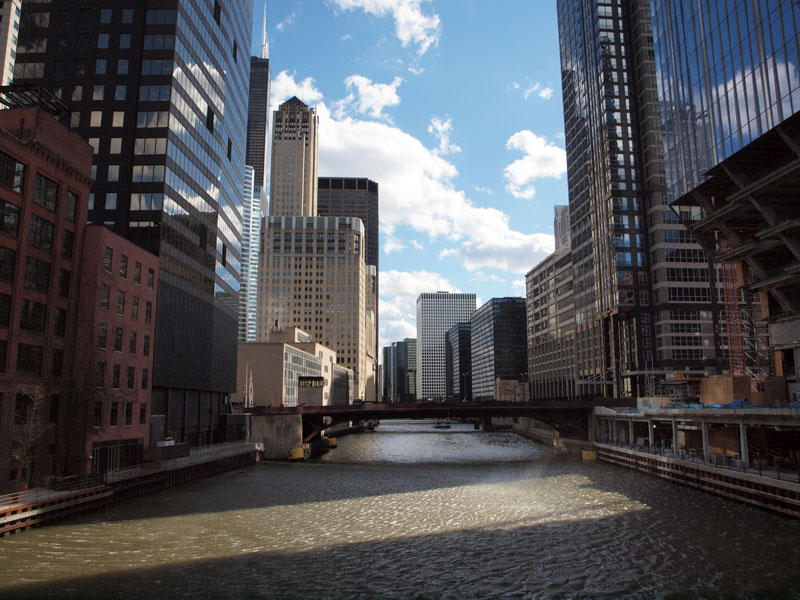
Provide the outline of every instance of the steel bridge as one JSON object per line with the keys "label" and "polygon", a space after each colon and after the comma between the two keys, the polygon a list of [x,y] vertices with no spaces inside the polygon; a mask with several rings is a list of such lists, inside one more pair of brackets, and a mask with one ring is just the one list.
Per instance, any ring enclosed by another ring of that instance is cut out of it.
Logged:
{"label": "steel bridge", "polygon": [[493,417],[529,417],[546,423],[559,430],[562,436],[588,440],[593,409],[600,406],[611,407],[633,407],[634,401],[626,399],[603,399],[569,401],[559,400],[538,400],[530,402],[501,402],[493,400],[474,402],[365,403],[342,405],[284,407],[280,406],[254,406],[249,411],[252,416],[284,416],[299,415],[302,419],[304,441],[309,441],[318,436],[323,429],[342,422],[357,422],[373,420],[408,419],[436,419],[451,418],[487,421]]}

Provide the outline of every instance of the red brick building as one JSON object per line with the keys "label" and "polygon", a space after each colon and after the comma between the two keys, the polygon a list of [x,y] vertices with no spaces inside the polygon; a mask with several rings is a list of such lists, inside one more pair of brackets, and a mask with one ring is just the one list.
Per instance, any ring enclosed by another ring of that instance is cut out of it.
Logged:
{"label": "red brick building", "polygon": [[74,400],[72,376],[74,366],[79,270],[91,177],[92,149],[83,139],[70,132],[46,111],[38,107],[0,109],[0,493],[42,484],[50,476],[74,472],[81,450],[80,423],[83,419],[82,408]]}
{"label": "red brick building", "polygon": [[85,229],[80,284],[79,326],[76,346],[82,358],[82,364],[76,364],[75,383],[83,400],[90,408],[85,451],[87,473],[100,474],[142,462],[144,450],[149,444],[150,400],[153,365],[153,345],[158,257],[102,226],[92,225]]}

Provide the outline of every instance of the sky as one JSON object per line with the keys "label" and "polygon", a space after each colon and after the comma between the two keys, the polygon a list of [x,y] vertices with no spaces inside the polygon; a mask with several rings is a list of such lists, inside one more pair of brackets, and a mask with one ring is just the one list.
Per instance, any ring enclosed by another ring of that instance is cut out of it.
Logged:
{"label": "sky", "polygon": [[[493,297],[524,296],[524,274],[553,250],[553,205],[567,203],[566,166],[555,0],[267,0],[267,33],[272,74],[270,101],[272,109],[294,95],[315,108],[319,117],[319,176],[367,177],[379,183],[380,252],[379,263],[379,342],[382,347],[406,337],[416,337],[416,299],[419,293],[441,291],[476,293],[479,306]],[[252,54],[260,55],[264,1],[254,0]]]}

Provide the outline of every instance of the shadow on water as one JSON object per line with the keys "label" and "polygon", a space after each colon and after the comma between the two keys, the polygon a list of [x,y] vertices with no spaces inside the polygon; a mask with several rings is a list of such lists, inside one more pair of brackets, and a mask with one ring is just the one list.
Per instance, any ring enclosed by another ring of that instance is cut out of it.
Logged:
{"label": "shadow on water", "polygon": [[[314,550],[285,553],[260,551],[93,576],[77,576],[49,582],[6,587],[0,581],[0,597],[7,599],[56,598],[288,598],[603,598],[735,599],[756,598],[771,599],[800,598],[797,554],[785,557],[795,570],[767,581],[752,577],[748,558],[732,554],[726,558],[729,567],[724,575],[690,564],[652,559],[642,553],[641,541],[609,536],[610,532],[630,530],[631,520],[648,520],[647,510],[595,519],[560,521],[488,530],[481,528],[387,540],[331,545]],[[656,543],[658,534],[650,534],[646,543]],[[721,542],[725,534],[708,541]]]}

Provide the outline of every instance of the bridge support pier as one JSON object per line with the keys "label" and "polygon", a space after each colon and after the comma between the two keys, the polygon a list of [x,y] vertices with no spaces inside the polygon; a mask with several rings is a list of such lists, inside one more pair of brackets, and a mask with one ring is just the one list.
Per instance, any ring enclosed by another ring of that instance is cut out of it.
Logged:
{"label": "bridge support pier", "polygon": [[288,458],[290,449],[303,446],[302,419],[299,415],[253,415],[251,429],[252,441],[264,443],[263,458],[273,460],[283,460]]}

